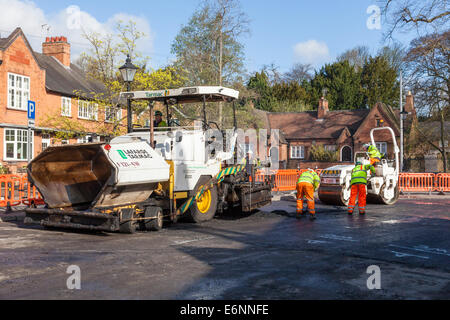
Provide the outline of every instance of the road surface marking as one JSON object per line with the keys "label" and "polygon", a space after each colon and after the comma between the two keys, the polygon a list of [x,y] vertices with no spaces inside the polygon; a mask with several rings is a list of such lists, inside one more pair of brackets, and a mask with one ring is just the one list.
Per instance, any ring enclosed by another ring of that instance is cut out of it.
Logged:
{"label": "road surface marking", "polygon": [[428,253],[433,254],[441,255],[450,256],[450,253],[445,249],[435,248],[431,248],[427,246],[423,245],[416,246],[414,247],[410,247],[394,245],[389,245],[389,246],[398,248],[416,251]]}
{"label": "road surface marking", "polygon": [[315,240],[308,240],[308,244],[325,244],[329,243],[329,241]]}
{"label": "road surface marking", "polygon": [[415,257],[423,259],[429,259],[429,257],[424,256],[420,256],[412,254],[405,253],[394,251],[390,251],[395,254],[395,256],[400,258],[409,257]]}
{"label": "road surface marking", "polygon": [[175,246],[176,245],[180,245],[194,242],[198,242],[201,241],[214,239],[214,237],[206,237],[208,238],[203,238],[188,240],[182,240],[174,241]]}
{"label": "road surface marking", "polygon": [[357,240],[355,240],[351,237],[340,236],[331,234],[327,234],[327,235],[320,236],[318,237],[332,240],[348,241],[351,242],[357,242]]}

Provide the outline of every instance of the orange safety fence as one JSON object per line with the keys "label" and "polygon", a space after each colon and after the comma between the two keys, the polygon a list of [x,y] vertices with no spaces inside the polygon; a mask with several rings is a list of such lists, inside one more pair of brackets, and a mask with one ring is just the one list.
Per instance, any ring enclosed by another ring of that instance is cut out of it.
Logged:
{"label": "orange safety fence", "polygon": [[0,207],[8,207],[17,206],[22,204],[22,191],[21,187],[23,178],[21,176],[13,175],[0,175]]}
{"label": "orange safety fence", "polygon": [[436,174],[436,191],[443,192],[450,192],[450,174],[446,173]]}
{"label": "orange safety fence", "polygon": [[[30,206],[35,205],[41,205],[45,204],[42,197],[35,187],[28,182],[27,176],[13,175],[0,175],[0,207],[12,207],[22,205]],[[429,173],[401,173],[399,177],[399,188],[401,192],[450,192],[450,174],[446,173],[437,174]],[[295,191],[297,182],[299,177],[305,170],[278,170],[275,175],[274,187],[273,191]],[[255,182],[263,182],[267,174],[262,171],[258,171],[255,176]],[[314,170],[320,175],[323,170]]]}
{"label": "orange safety fence", "polygon": [[435,179],[436,175],[431,173],[401,173],[399,176],[399,190],[402,192],[430,192],[435,191]]}
{"label": "orange safety fence", "polygon": [[[435,191],[442,192],[450,192],[450,174],[416,173],[401,173],[399,176],[399,188],[401,192],[431,192]],[[295,191],[298,178],[305,170],[279,170],[275,177],[275,184],[274,191]],[[315,171],[320,175],[324,170],[319,169]],[[263,181],[264,177],[259,177],[257,181]],[[263,172],[258,174],[263,175]]]}
{"label": "orange safety fence", "polygon": [[45,203],[40,193],[38,192],[36,187],[31,185],[28,180],[26,176],[22,178],[22,185],[21,189],[23,192],[22,200],[22,204],[26,205],[27,206],[40,205],[44,205]]}

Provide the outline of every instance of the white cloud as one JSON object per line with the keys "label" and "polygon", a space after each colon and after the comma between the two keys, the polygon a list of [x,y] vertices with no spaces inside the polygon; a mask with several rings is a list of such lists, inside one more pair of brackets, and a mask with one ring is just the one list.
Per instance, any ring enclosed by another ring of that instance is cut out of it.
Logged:
{"label": "white cloud", "polygon": [[329,49],[325,42],[320,42],[316,40],[311,40],[299,43],[294,46],[294,57],[296,62],[305,63],[309,63],[315,65],[325,62],[330,58]]}
{"label": "white cloud", "polygon": [[55,14],[47,14],[32,1],[22,0],[0,0],[0,27],[1,37],[9,36],[10,32],[16,28],[21,27],[35,51],[41,52],[41,45],[46,37],[57,36],[66,36],[71,44],[72,54],[72,62],[81,52],[89,50],[89,43],[83,38],[83,32],[89,33],[94,32],[102,34],[109,34],[114,33],[116,23],[121,20],[126,24],[130,19],[135,22],[138,30],[146,34],[146,37],[142,39],[138,42],[138,47],[140,51],[145,52],[145,55],[150,55],[153,50],[153,34],[147,19],[123,13],[117,13],[104,22],[98,21],[95,17],[76,6],[70,6]]}

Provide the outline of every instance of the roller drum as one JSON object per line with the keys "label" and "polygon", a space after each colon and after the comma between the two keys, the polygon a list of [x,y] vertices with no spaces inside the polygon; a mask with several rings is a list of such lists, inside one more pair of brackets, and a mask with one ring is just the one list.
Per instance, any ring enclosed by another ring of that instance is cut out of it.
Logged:
{"label": "roller drum", "polygon": [[349,201],[349,197],[342,186],[334,185],[323,185],[325,186],[320,186],[319,191],[319,198],[322,203],[330,205],[345,206],[347,206]]}

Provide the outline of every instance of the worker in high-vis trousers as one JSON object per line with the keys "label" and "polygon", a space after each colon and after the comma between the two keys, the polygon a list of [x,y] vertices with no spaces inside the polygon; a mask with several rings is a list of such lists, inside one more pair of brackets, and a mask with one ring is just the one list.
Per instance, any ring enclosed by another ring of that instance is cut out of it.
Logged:
{"label": "worker in high-vis trousers", "polygon": [[368,152],[370,160],[370,164],[373,165],[377,164],[379,161],[380,163],[383,156],[382,155],[376,147],[377,146],[375,146],[371,144],[365,144],[364,143],[363,148],[366,152]]}
{"label": "worker in high-vis trousers", "polygon": [[354,169],[352,170],[351,183],[351,194],[349,203],[348,207],[348,211],[349,215],[352,215],[355,209],[356,205],[356,200],[358,197],[359,212],[361,215],[365,215],[366,210],[367,182],[367,172],[369,171],[373,174],[375,174],[375,169],[372,164],[367,165],[363,165],[361,162],[357,162]]}
{"label": "worker in high-vis trousers", "polygon": [[313,169],[309,169],[303,173],[298,180],[297,187],[297,219],[305,216],[306,212],[303,207],[304,203],[304,198],[306,198],[308,210],[309,210],[311,221],[316,219],[314,196],[315,190],[317,190],[320,184],[320,177]]}

